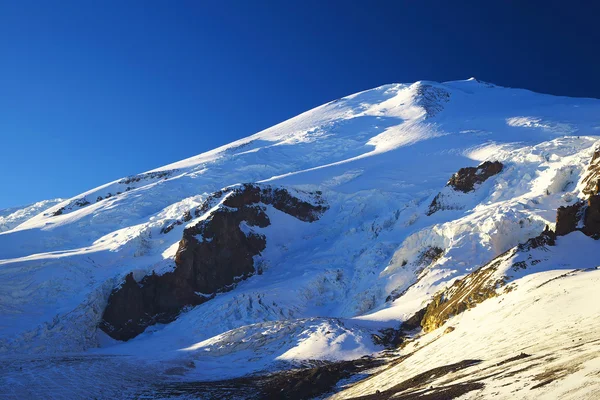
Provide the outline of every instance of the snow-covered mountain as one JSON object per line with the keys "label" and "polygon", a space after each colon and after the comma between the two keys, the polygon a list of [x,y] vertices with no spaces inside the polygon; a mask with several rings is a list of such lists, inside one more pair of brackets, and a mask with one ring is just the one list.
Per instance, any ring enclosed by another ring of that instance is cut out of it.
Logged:
{"label": "snow-covered mountain", "polygon": [[67,392],[71,398],[160,397],[270,397],[276,387],[278,397],[391,398],[515,397],[584,398],[600,393],[600,354],[596,347],[600,314],[593,294],[598,281],[600,218],[597,182],[600,136],[600,100],[566,98],[501,87],[471,79],[463,81],[387,85],[330,102],[256,134],[189,159],[109,183],[66,200],[41,202],[22,210],[0,211],[0,344],[0,394],[18,397],[59,397]]}

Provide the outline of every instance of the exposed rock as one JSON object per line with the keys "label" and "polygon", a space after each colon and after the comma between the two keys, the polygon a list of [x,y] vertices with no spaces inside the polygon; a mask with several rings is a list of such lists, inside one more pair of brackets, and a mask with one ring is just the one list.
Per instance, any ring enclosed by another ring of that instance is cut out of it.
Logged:
{"label": "exposed rock", "polygon": [[590,196],[587,202],[581,201],[569,206],[559,207],[557,211],[556,226],[556,235],[562,236],[577,230],[581,231],[586,235],[596,239],[600,238],[600,194]]}
{"label": "exposed rock", "polygon": [[586,196],[592,196],[598,194],[600,191],[600,149],[596,149],[593,155],[585,175],[582,181],[585,185],[582,191]]}
{"label": "exposed rock", "polygon": [[165,170],[163,171],[158,171],[145,173],[127,177],[122,179],[117,183],[121,184],[129,184],[139,182],[143,180],[166,179],[174,174],[178,170]]}
{"label": "exposed rock", "polygon": [[600,236],[600,195],[596,194],[589,197],[586,209],[585,207],[584,222],[582,232],[588,236],[598,239]]}
{"label": "exposed rock", "polygon": [[583,200],[568,206],[559,207],[557,211],[556,224],[556,234],[559,236],[565,235],[576,230],[583,232],[586,235],[596,239],[600,238],[600,149],[596,149],[593,155],[584,177],[582,181],[585,185],[581,192],[587,197],[587,202]]}
{"label": "exposed rock", "polygon": [[429,216],[440,210],[442,210],[446,208],[443,206],[441,198],[442,198],[442,194],[438,193],[434,198],[431,203],[425,215]]}
{"label": "exposed rock", "polygon": [[526,242],[517,246],[517,251],[529,251],[529,250],[544,246],[554,246],[555,244],[557,234],[553,231],[546,224],[544,231],[539,235],[526,241]]}
{"label": "exposed rock", "polygon": [[72,201],[67,205],[56,210],[52,215],[55,216],[61,215],[66,211],[76,208],[79,208],[84,207],[90,204],[91,204],[84,196],[83,198],[79,198]]}
{"label": "exposed rock", "polygon": [[372,334],[373,343],[377,345],[383,346],[387,348],[396,348],[403,343],[404,337],[400,329],[389,328],[385,328],[380,330],[377,334]]}
{"label": "exposed rock", "polygon": [[431,264],[437,260],[443,255],[444,251],[441,247],[429,246],[424,250],[420,253],[416,261],[417,264],[423,266],[427,266]]}
{"label": "exposed rock", "polygon": [[495,259],[493,262],[482,267],[462,279],[458,280],[450,287],[435,295],[433,299],[427,307],[424,317],[421,321],[421,325],[424,331],[427,332],[434,330],[445,323],[445,321],[451,317],[467,310],[487,299],[497,296],[496,288],[502,285],[504,281],[500,279],[494,279],[494,274],[501,261]]}
{"label": "exposed rock", "polygon": [[210,208],[214,207],[221,198],[227,189],[223,189],[215,192],[208,196],[206,200],[194,211],[194,216],[197,217],[207,212]]}
{"label": "exposed rock", "polygon": [[[482,183],[491,177],[501,172],[503,168],[503,164],[498,161],[491,162],[487,161],[476,167],[468,167],[462,168],[450,178],[446,186],[458,192],[467,193],[474,191],[477,185]],[[426,213],[429,216],[440,210],[461,209],[457,205],[446,204],[448,195],[441,191],[433,199]]]}
{"label": "exposed rock", "polygon": [[407,339],[414,335],[415,330],[422,328],[420,324],[427,309],[426,307],[416,312],[413,316],[412,316],[401,324],[398,329],[390,328],[383,329],[379,331],[379,334],[373,335],[373,342],[378,345],[381,345],[387,348],[396,348],[405,343]]}
{"label": "exposed rock", "polygon": [[[165,227],[161,228],[160,233],[165,234],[166,234],[173,230],[177,224],[176,222],[170,224]],[[178,220],[177,222],[179,222]]]}
{"label": "exposed rock", "polygon": [[250,231],[243,231],[240,225],[243,221],[247,227],[265,227],[271,224],[264,205],[271,205],[277,209],[303,221],[310,222],[317,220],[327,208],[318,196],[313,196],[315,204],[295,198],[287,190],[255,185],[244,185],[226,190],[228,195],[211,215],[194,226],[185,229],[175,259],[176,268],[161,275],[150,274],[137,283],[131,274],[127,275],[125,282],[111,293],[103,317],[100,328],[112,337],[119,340],[128,340],[143,332],[147,326],[157,323],[168,323],[175,319],[184,307],[197,305],[212,299],[217,293],[230,290],[240,281],[256,274],[253,257],[260,254],[266,247],[266,236]]}
{"label": "exposed rock", "polygon": [[[503,286],[505,292],[510,291],[511,287],[505,285],[511,278],[506,275],[497,273],[499,266],[519,253],[524,253],[537,248],[555,245],[556,235],[547,225],[541,234],[499,255],[483,266],[463,278],[456,281],[448,288],[436,294],[427,307],[420,324],[425,332],[431,331],[441,326],[451,317],[467,310],[488,299],[499,295],[499,289]],[[511,270],[516,271],[520,269],[525,269],[530,265],[535,265],[542,261],[527,258],[527,261],[520,261],[512,264]]]}
{"label": "exposed rock", "polygon": [[578,229],[579,223],[582,219],[583,214],[585,209],[585,204],[582,200],[572,205],[559,207],[557,210],[556,223],[555,231],[557,236],[563,236]]}
{"label": "exposed rock", "polygon": [[432,118],[444,109],[444,103],[448,102],[450,98],[450,94],[447,90],[427,84],[419,84],[416,92],[415,103],[424,109],[426,113],[426,118]]}
{"label": "exposed rock", "polygon": [[447,334],[452,332],[456,329],[452,326],[448,326],[444,331],[444,334]]}
{"label": "exposed rock", "polygon": [[476,167],[470,167],[462,168],[450,178],[447,184],[455,190],[467,193],[474,190],[476,184],[479,184],[485,181],[489,178],[501,172],[503,168],[503,164],[498,161],[491,162],[487,161]]}
{"label": "exposed rock", "polygon": [[416,329],[418,329],[421,327],[420,325],[423,318],[424,317],[428,307],[424,307],[413,315],[408,320],[404,321],[401,327],[402,330],[407,333]]}
{"label": "exposed rock", "polygon": [[457,398],[471,391],[483,389],[484,384],[480,382],[467,380],[459,383],[451,383],[444,386],[438,386],[434,387],[430,384],[435,380],[481,363],[481,360],[471,360],[467,359],[456,363],[434,368],[411,377],[386,390],[376,390],[373,394],[352,398],[355,400],[386,400],[390,399],[399,400],[412,400],[416,399],[429,400],[447,400]]}

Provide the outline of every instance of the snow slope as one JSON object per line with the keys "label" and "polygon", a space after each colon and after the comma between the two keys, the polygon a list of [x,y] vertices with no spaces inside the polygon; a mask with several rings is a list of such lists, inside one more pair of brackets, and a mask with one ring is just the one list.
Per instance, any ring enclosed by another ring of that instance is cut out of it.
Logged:
{"label": "snow slope", "polygon": [[[135,176],[114,181],[53,205],[0,236],[0,353],[9,358],[35,355],[49,359],[74,352],[95,357],[128,356],[151,364],[153,380],[175,367],[183,369],[183,379],[218,379],[323,360],[351,359],[382,350],[371,338],[380,328],[395,327],[426,305],[434,294],[512,247],[540,234],[546,224],[553,226],[557,206],[572,204],[581,194],[580,180],[600,139],[600,100],[564,98],[497,86],[471,79],[444,83],[426,82],[387,85],[330,102],[254,135],[191,158]],[[132,271],[137,280],[153,271],[161,273],[173,267],[175,253],[184,228],[198,222],[198,218],[161,233],[218,189],[243,182],[256,182],[308,191],[321,191],[329,207],[321,219],[308,224],[271,208],[267,212],[274,223],[261,231],[267,237],[267,248],[254,262],[264,272],[242,282],[233,290],[185,312],[171,324],[153,327],[125,344],[113,341],[97,329],[110,292]],[[464,195],[445,186],[451,175],[460,169],[488,160],[503,162],[503,171]],[[451,207],[428,215],[429,205],[440,191]],[[422,257],[428,249],[442,249],[437,259]]]}
{"label": "snow slope", "polygon": [[5,232],[13,229],[17,227],[22,223],[45,211],[49,208],[63,201],[63,199],[55,199],[53,200],[48,200],[42,201],[23,207],[14,207],[0,210],[0,232]]}
{"label": "snow slope", "polygon": [[[430,371],[428,379],[402,394],[417,398],[433,387],[437,390],[474,383],[483,385],[464,394],[461,399],[495,398],[500,399],[594,399],[600,397],[600,344],[598,340],[600,333],[600,309],[595,297],[600,278],[600,271],[595,268],[591,271],[561,269],[538,273],[518,280],[519,289],[497,298],[488,300],[470,311],[452,318],[445,326],[409,344],[398,355],[408,357],[398,364],[380,372],[352,387],[333,396],[332,399],[353,398],[383,392],[413,377]],[[435,373],[431,370],[465,360],[479,360],[473,364],[447,374]],[[598,244],[586,237],[585,250],[598,252]],[[598,265],[597,260],[580,263],[581,266]]]}

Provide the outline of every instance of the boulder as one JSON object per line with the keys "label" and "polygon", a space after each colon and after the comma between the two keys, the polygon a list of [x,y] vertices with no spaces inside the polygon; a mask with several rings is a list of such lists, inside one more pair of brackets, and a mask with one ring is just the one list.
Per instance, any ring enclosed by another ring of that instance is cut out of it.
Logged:
{"label": "boulder", "polygon": [[483,182],[492,176],[501,172],[503,168],[503,164],[498,161],[491,162],[487,161],[476,167],[470,167],[462,168],[450,178],[447,184],[455,190],[465,193],[471,192],[475,189],[475,185]]}
{"label": "boulder", "polygon": [[574,204],[567,206],[562,206],[557,209],[556,224],[555,231],[557,236],[563,236],[573,231],[577,230],[580,221],[585,210],[585,203],[581,201]]}

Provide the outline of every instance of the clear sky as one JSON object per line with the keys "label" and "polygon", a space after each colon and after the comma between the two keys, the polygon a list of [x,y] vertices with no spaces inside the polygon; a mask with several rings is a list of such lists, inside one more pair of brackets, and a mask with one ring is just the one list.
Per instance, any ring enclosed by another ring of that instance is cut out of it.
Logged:
{"label": "clear sky", "polygon": [[355,92],[388,83],[426,80],[445,81],[472,77],[505,86],[522,87],[545,93],[600,98],[600,54],[599,1],[338,1],[332,0],[226,1],[128,1],[54,1],[0,0],[0,208],[56,197],[69,197],[106,182],[182,159],[254,133],[318,105]]}

